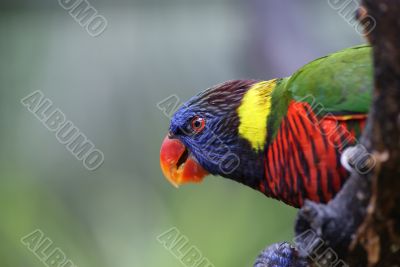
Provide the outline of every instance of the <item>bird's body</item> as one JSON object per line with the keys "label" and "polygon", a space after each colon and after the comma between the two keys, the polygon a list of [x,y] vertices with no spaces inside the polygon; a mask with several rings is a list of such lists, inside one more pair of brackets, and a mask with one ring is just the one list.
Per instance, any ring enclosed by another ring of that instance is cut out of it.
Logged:
{"label": "bird's body", "polygon": [[307,96],[312,104],[305,101],[297,101],[290,99],[287,108],[287,113],[279,119],[280,123],[277,130],[273,130],[273,120],[269,126],[274,136],[267,138],[264,153],[264,165],[265,177],[258,186],[260,191],[269,196],[283,201],[293,206],[300,207],[306,198],[318,202],[327,202],[337,193],[348,176],[348,172],[340,165],[340,155],[345,147],[355,144],[365,124],[366,114],[358,114],[334,115],[333,113],[321,115],[317,112],[322,113],[324,107],[316,102],[312,95]]}
{"label": "bird's body", "polygon": [[340,155],[345,147],[356,143],[364,127],[371,98],[372,80],[371,49],[367,46],[358,46],[341,51],[309,63],[289,77],[267,81],[243,80],[230,81],[206,90],[186,102],[174,115],[171,121],[169,137],[165,139],[161,152],[161,164],[165,175],[176,185],[190,181],[200,181],[205,174],[220,175],[252,187],[270,197],[278,199],[296,207],[301,207],[306,198],[319,202],[327,202],[337,193],[347,178],[349,173],[340,165]]}

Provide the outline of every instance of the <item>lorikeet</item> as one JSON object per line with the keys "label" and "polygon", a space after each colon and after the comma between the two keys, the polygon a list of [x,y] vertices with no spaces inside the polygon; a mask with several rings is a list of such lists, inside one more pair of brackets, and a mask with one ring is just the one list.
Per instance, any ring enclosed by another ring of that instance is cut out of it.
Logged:
{"label": "lorikeet", "polygon": [[162,172],[175,187],[190,182],[199,182],[208,174],[223,176],[251,187],[270,197],[275,198],[295,207],[301,207],[306,199],[324,203],[330,200],[339,190],[349,175],[347,170],[340,164],[340,155],[345,147],[355,144],[365,124],[371,100],[372,76],[371,47],[363,45],[343,50],[318,59],[302,67],[291,76],[267,81],[249,80],[233,80],[215,86],[200,93],[192,98],[177,110],[171,119],[169,132],[162,145],[160,155]]}

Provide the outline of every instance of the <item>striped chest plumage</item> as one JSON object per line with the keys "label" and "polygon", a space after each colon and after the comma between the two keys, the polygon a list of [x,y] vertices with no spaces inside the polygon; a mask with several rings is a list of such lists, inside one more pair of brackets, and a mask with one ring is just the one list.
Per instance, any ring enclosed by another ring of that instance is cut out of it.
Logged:
{"label": "striped chest plumage", "polygon": [[340,165],[340,155],[345,147],[354,144],[365,123],[365,115],[354,117],[326,116],[318,119],[309,104],[292,101],[289,104],[287,113],[283,118],[275,136],[266,147],[264,161],[265,179],[260,182],[260,190],[267,195],[281,200],[293,206],[301,207],[306,198],[317,202],[327,202],[337,193],[348,176],[347,171]]}

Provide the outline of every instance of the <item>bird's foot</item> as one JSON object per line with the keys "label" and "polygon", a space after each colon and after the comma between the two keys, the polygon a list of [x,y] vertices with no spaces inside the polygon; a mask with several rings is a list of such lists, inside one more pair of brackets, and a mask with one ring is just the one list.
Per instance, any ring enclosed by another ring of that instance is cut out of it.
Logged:
{"label": "bird's foot", "polygon": [[355,170],[360,174],[365,174],[372,170],[375,165],[376,161],[372,154],[370,154],[364,146],[358,143],[357,145],[346,148],[343,152],[341,156],[341,163],[346,170],[351,171]]}

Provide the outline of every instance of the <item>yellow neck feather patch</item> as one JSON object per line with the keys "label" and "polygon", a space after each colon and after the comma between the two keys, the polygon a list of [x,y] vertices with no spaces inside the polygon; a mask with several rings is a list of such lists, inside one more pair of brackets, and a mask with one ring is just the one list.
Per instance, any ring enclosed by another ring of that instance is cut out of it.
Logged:
{"label": "yellow neck feather patch", "polygon": [[276,80],[271,80],[269,81],[265,81],[254,84],[245,94],[237,111],[240,120],[239,127],[239,135],[243,138],[249,141],[253,149],[257,151],[264,149],[267,135],[267,118],[271,110],[271,93],[276,84]]}

